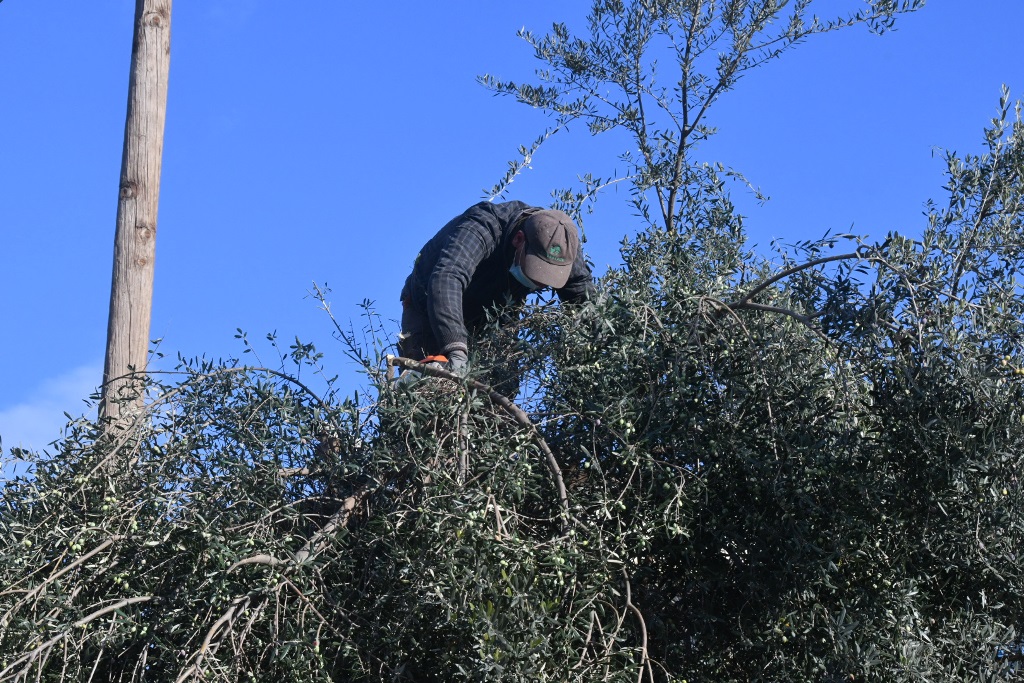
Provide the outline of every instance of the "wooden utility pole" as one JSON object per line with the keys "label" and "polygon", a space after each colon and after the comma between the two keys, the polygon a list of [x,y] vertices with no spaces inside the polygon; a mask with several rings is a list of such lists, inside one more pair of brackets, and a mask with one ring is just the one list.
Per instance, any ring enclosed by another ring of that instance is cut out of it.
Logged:
{"label": "wooden utility pole", "polygon": [[[141,379],[147,364],[153,287],[156,231],[170,56],[171,0],[136,0],[136,4],[126,120],[117,212],[112,281],[100,415],[116,420],[128,406],[142,406]],[[132,402],[121,404],[117,399],[132,395]]]}

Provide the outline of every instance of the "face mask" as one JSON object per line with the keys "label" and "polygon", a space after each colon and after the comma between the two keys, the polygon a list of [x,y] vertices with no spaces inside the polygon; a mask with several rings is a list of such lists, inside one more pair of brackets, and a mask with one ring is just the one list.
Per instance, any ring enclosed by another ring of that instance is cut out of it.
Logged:
{"label": "face mask", "polygon": [[541,286],[535,283],[527,277],[518,263],[514,263],[509,270],[510,274],[526,288],[530,291],[535,291],[541,288]]}

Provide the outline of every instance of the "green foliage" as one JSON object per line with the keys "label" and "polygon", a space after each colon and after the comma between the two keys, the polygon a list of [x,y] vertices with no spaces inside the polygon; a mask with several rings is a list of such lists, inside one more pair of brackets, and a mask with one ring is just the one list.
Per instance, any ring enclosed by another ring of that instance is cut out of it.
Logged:
{"label": "green foliage", "polygon": [[[33,474],[4,483],[0,524],[0,681],[141,680],[438,681],[870,681],[1006,680],[1013,664],[995,659],[996,648],[1020,640],[1024,607],[1024,495],[1018,478],[1024,461],[1024,242],[1024,125],[1005,94],[980,156],[948,156],[947,198],[932,205],[920,237],[891,234],[878,243],[836,235],[764,258],[748,251],[720,169],[688,159],[699,121],[675,138],[637,166],[634,202],[659,204],[661,217],[622,244],[622,264],[602,277],[595,300],[579,306],[534,305],[519,325],[487,330],[477,342],[471,380],[427,378],[411,386],[392,385],[384,368],[387,335],[368,305],[365,330],[337,330],[348,356],[365,367],[370,392],[343,399],[316,348],[298,341],[285,350],[270,336],[276,367],[182,360],[178,375],[150,376],[148,410],[117,426],[77,419],[53,455],[28,454]],[[772,26],[788,26],[768,44],[781,47],[833,25],[802,17],[808,3],[794,3],[789,23],[764,22],[786,3],[596,3],[592,23],[596,42],[579,44],[557,27],[545,58],[589,82],[643,46],[644,27],[663,37],[683,35],[706,51],[720,39],[735,47],[720,70],[683,88],[704,108],[756,59],[739,49]],[[522,404],[535,430],[474,384],[512,364],[524,369]],[[876,2],[872,11],[848,21],[887,28],[896,5]],[[554,106],[562,95],[545,90],[540,106]],[[643,132],[624,114],[610,121]],[[559,495],[559,479],[567,489],[567,516]]]}
{"label": "green foliage", "polygon": [[586,175],[583,191],[561,190],[554,193],[557,205],[574,215],[606,185],[628,180],[635,210],[650,225],[657,223],[672,231],[682,221],[697,222],[702,216],[713,220],[722,207],[698,201],[693,195],[717,184],[722,175],[744,180],[735,170],[696,161],[693,153],[697,145],[718,131],[709,121],[709,109],[750,71],[776,59],[809,37],[861,24],[880,34],[893,26],[896,15],[922,8],[925,0],[872,0],[868,2],[831,3],[828,11],[838,12],[837,6],[862,7],[830,20],[811,13],[812,0],[594,0],[587,22],[589,36],[574,36],[564,23],[555,23],[550,34],[538,36],[524,28],[519,32],[545,66],[537,71],[538,83],[503,81],[489,74],[478,79],[487,88],[549,113],[557,122],[527,150],[521,149],[525,162],[512,162],[509,174],[489,192],[491,197],[500,194],[548,136],[579,120],[595,135],[614,130],[627,135],[630,150],[620,157],[628,171],[623,178],[597,179]]}

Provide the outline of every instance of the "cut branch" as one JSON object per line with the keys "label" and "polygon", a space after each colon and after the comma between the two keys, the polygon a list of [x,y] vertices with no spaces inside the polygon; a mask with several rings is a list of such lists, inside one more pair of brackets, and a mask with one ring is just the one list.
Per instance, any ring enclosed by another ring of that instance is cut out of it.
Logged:
{"label": "cut branch", "polygon": [[340,509],[334,513],[325,525],[315,534],[306,543],[294,556],[294,562],[296,566],[305,563],[313,553],[318,543],[322,540],[330,536],[339,529],[346,527],[353,511],[371,494],[371,488],[368,484],[351,496],[345,499]]}
{"label": "cut branch", "polygon": [[766,280],[751,290],[737,302],[730,306],[734,308],[746,303],[773,284],[798,272],[829,262],[859,258],[864,258],[865,260],[872,261],[877,260],[873,257],[865,257],[860,250],[854,252],[843,254],[819,258],[787,269]]}
{"label": "cut branch", "polygon": [[260,564],[272,567],[277,567],[287,563],[286,562],[265,554],[261,554],[240,560],[231,565],[225,572],[230,573],[239,567],[254,564]]}
{"label": "cut branch", "polygon": [[445,369],[421,363],[408,358],[387,355],[388,366],[397,366],[410,370],[416,371],[428,376],[443,378],[459,383],[464,383],[468,386],[486,395],[491,402],[500,406],[513,417],[518,424],[528,430],[543,454],[557,489],[561,511],[561,525],[563,534],[568,531],[569,517],[568,497],[561,470],[553,453],[548,445],[526,413],[509,399],[486,384],[473,379],[464,377]]}

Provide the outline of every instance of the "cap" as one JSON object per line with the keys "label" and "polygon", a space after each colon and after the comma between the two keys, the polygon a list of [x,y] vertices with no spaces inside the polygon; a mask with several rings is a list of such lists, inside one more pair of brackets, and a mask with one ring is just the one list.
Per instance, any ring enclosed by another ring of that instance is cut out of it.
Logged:
{"label": "cap", "polygon": [[576,226],[567,214],[559,210],[542,210],[528,216],[521,228],[526,239],[526,248],[520,265],[525,275],[533,282],[556,289],[563,287],[567,282],[579,249],[579,240]]}

